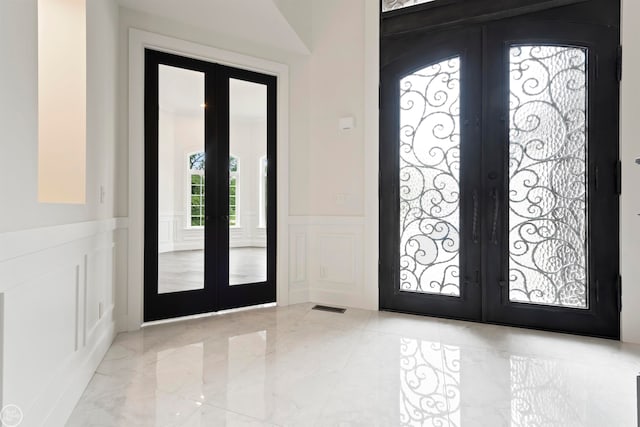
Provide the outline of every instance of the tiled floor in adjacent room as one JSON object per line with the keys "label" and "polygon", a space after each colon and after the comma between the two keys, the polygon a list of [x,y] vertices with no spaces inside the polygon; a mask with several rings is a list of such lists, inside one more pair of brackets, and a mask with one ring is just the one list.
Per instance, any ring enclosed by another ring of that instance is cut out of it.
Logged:
{"label": "tiled floor in adjacent room", "polygon": [[636,376],[640,369],[640,347],[603,340],[406,315],[350,309],[344,314],[312,311],[310,303],[279,308],[264,308],[145,328],[139,332],[119,334],[69,420],[68,426],[310,426],[398,426],[487,427],[572,426],[623,427],[636,425]]}

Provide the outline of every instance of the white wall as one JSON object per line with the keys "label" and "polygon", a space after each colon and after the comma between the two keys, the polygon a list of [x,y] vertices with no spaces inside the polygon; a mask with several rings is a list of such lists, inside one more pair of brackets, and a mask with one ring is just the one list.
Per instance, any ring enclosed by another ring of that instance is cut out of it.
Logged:
{"label": "white wall", "polygon": [[[117,40],[115,30],[118,20],[117,7],[109,0],[89,1],[87,11],[87,97],[88,101],[87,120],[87,202],[83,205],[42,204],[37,202],[37,17],[36,0],[2,0],[0,4],[0,53],[3,65],[0,69],[0,128],[3,132],[0,142],[0,198],[3,202],[0,211],[0,232],[114,217],[115,211],[114,195],[116,138],[117,124],[115,119],[117,76]],[[104,203],[99,202],[100,185],[105,187]]]}
{"label": "white wall", "polygon": [[640,111],[640,82],[637,77],[640,73],[640,33],[637,28],[637,22],[640,17],[640,3],[634,0],[623,0],[622,13],[623,77],[621,92],[622,96],[621,125],[621,152],[623,176],[621,214],[621,259],[622,291],[622,340],[631,342],[640,343],[640,259],[640,198],[638,186],[640,182],[640,165],[635,164],[635,159],[640,157],[640,122],[638,118]]}
{"label": "white wall", "polygon": [[[115,268],[114,259],[126,258],[126,221],[116,219],[115,181],[117,119],[118,7],[112,0],[92,0],[87,2],[87,202],[83,205],[41,204],[37,202],[37,110],[37,0],[2,0],[0,4],[0,127],[2,134],[0,141],[0,299],[3,303],[0,313],[0,348],[1,406],[11,403],[18,404],[24,412],[23,426],[63,425],[113,338],[115,329],[114,302],[118,297],[114,292],[115,282],[123,277],[123,271]],[[100,185],[105,189],[104,200],[100,202]]]}
{"label": "white wall", "polygon": [[[309,122],[304,124],[308,139],[292,141],[291,155],[290,214],[290,282],[293,289],[300,289],[300,297],[323,303],[372,309],[378,309],[377,266],[377,110],[377,53],[378,49],[377,26],[378,18],[376,2],[357,0],[346,2],[338,0],[313,0],[311,14],[312,54],[306,66],[308,81],[306,88],[292,88],[293,96],[309,98]],[[354,116],[356,128],[345,132],[338,129],[338,119],[344,116]],[[371,209],[371,199],[365,209],[366,188],[374,188],[375,208]],[[365,100],[372,102],[375,108],[372,112],[365,109]],[[370,172],[366,160],[375,163]],[[366,19],[372,18],[375,26],[368,25]]]}

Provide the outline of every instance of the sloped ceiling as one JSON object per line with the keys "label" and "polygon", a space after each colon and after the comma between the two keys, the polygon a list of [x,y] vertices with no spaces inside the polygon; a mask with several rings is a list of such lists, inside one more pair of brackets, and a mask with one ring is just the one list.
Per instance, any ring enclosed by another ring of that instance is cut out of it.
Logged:
{"label": "sloped ceiling", "polygon": [[281,10],[280,0],[125,0],[119,0],[120,4],[124,7],[172,19],[186,24],[249,41],[291,52],[302,54],[309,54],[309,46],[305,43],[306,35],[300,36],[295,28],[305,28],[304,23],[295,22],[292,26],[287,19],[297,18],[300,14],[296,12],[295,16]]}

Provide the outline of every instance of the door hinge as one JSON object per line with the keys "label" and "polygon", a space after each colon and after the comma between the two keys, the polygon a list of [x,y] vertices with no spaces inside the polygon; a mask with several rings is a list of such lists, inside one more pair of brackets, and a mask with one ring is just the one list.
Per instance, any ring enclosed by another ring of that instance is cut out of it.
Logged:
{"label": "door hinge", "polygon": [[622,77],[622,65],[623,67],[622,60],[622,49],[623,49],[621,45],[619,45],[618,48],[617,52],[616,65],[617,68],[616,73],[617,81],[621,83]]}
{"label": "door hinge", "polygon": [[618,311],[621,312],[622,310],[622,280],[621,275],[617,275],[617,293]]}
{"label": "door hinge", "polygon": [[619,161],[616,164],[616,175],[615,179],[616,191],[616,195],[621,195],[622,191],[622,163],[623,162]]}

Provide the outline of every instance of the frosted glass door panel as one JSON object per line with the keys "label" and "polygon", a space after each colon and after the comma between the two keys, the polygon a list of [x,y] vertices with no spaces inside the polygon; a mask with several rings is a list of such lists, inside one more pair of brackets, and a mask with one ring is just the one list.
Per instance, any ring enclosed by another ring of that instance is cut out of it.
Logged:
{"label": "frosted glass door panel", "polygon": [[229,112],[230,116],[229,141],[229,246],[229,285],[238,285],[265,282],[267,278],[267,253],[266,236],[267,218],[266,214],[267,184],[267,89],[266,85],[234,79],[229,79]]}
{"label": "frosted glass door panel", "polygon": [[205,214],[205,174],[204,123],[205,73],[159,64],[159,88],[158,157],[159,161],[158,184],[159,227],[158,232],[158,294],[194,290],[204,288],[204,236]]}
{"label": "frosted glass door panel", "polygon": [[579,47],[525,45],[510,48],[510,57],[509,226],[509,257],[510,301],[578,308],[588,308],[588,294],[586,261],[587,257],[587,120],[587,50]]}
{"label": "frosted glass door panel", "polygon": [[459,180],[460,158],[460,57],[455,57],[430,65],[403,78],[400,83],[400,291],[460,296],[459,270],[460,224],[460,189]]}

